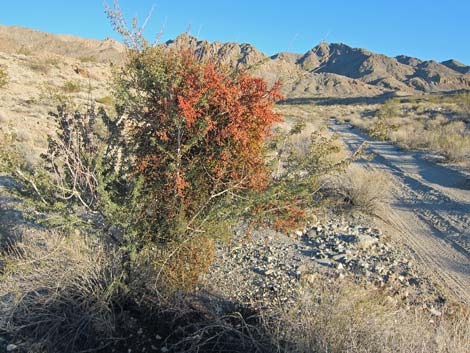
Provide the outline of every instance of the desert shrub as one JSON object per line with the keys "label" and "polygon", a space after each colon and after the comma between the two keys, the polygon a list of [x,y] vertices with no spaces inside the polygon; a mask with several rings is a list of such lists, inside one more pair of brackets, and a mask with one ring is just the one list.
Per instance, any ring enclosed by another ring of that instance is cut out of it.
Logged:
{"label": "desert shrub", "polygon": [[39,100],[45,103],[54,107],[66,105],[69,109],[73,109],[74,105],[73,101],[71,99],[68,95],[64,93],[62,89],[53,85],[47,84],[41,87],[41,92],[40,90]]}
{"label": "desert shrub", "polygon": [[32,61],[27,63],[28,67],[32,70],[39,73],[43,74],[47,74],[50,70],[51,67],[50,64],[45,61],[39,59],[35,59]]}
{"label": "desert shrub", "polygon": [[55,56],[48,56],[48,57],[44,59],[44,63],[51,66],[58,68],[61,63],[61,61],[59,57]]}
{"label": "desert shrub", "polygon": [[28,47],[24,45],[21,46],[21,47],[16,50],[16,53],[22,55],[29,56],[33,55],[33,51]]}
{"label": "desert shrub", "polygon": [[452,122],[441,127],[441,129],[436,133],[438,134],[436,140],[437,148],[441,151],[448,161],[457,162],[466,160],[470,155],[470,133],[463,122]]}
{"label": "desert shrub", "polygon": [[81,90],[81,86],[79,82],[77,81],[73,81],[69,80],[64,83],[62,87],[63,91],[67,93],[75,93],[80,91]]}
{"label": "desert shrub", "polygon": [[0,88],[2,88],[6,86],[8,82],[8,74],[6,68],[4,66],[0,65]]}
{"label": "desert shrub", "polygon": [[83,63],[88,63],[86,62],[93,63],[97,62],[97,58],[94,56],[81,56],[80,58],[79,56],[79,61]]}
{"label": "desert shrub", "polygon": [[462,111],[465,116],[465,117],[470,119],[470,93],[466,92],[468,93],[461,94],[459,98],[459,104]]}
{"label": "desert shrub", "polygon": [[251,205],[239,201],[251,193],[265,189],[269,178],[269,169],[264,160],[264,144],[271,131],[272,124],[281,118],[270,109],[279,96],[277,85],[270,90],[264,82],[245,73],[229,74],[209,63],[200,63],[189,53],[166,52],[157,47],[149,47],[130,53],[128,64],[116,73],[115,84],[119,115],[113,120],[103,110],[97,111],[92,107],[84,113],[72,113],[63,105],[53,116],[57,122],[58,132],[50,137],[48,150],[43,156],[43,166],[29,173],[16,168],[15,174],[23,182],[18,193],[35,201],[36,209],[49,215],[46,219],[49,226],[80,228],[108,239],[127,252],[129,262],[150,247],[160,257],[154,259],[155,264],[173,273],[162,273],[162,278],[171,278],[173,282],[194,282],[194,273],[204,269],[210,261],[211,237],[223,233],[221,225],[226,224],[226,233],[242,207],[250,209]]}
{"label": "desert shrub", "polygon": [[336,192],[340,195],[347,204],[366,213],[379,215],[382,207],[388,200],[391,188],[391,183],[388,177],[385,173],[378,171],[369,171],[357,166],[349,166],[344,173],[338,175],[330,180],[331,185]]}
{"label": "desert shrub", "polygon": [[[251,192],[265,190],[269,180],[269,170],[264,159],[264,143],[270,133],[272,124],[282,119],[270,109],[279,96],[277,85],[270,90],[264,81],[254,78],[243,72],[230,74],[208,62],[198,62],[192,54],[166,51],[159,47],[148,47],[131,55],[128,64],[118,73],[115,85],[118,106],[126,114],[130,140],[139,143],[126,146],[127,152],[134,156],[132,173],[142,178],[142,193],[146,206],[138,216],[140,243],[166,243],[175,264],[191,257],[186,251],[171,251],[172,247],[195,248],[192,238],[199,238],[198,233],[206,233],[206,240],[218,234],[210,234],[209,229],[222,224],[230,225],[243,207],[251,207],[242,200],[250,199]],[[203,265],[197,261],[192,261],[196,265]]]}
{"label": "desert shrub", "polygon": [[95,100],[97,103],[109,106],[113,104],[113,98],[109,96],[103,96],[103,97],[95,99]]}
{"label": "desert shrub", "polygon": [[387,119],[397,117],[400,113],[400,106],[398,101],[393,99],[389,99],[380,107],[379,114],[378,112],[379,117],[383,117]]}
{"label": "desert shrub", "polygon": [[0,173],[12,173],[15,167],[19,166],[24,167],[24,162],[17,149],[18,143],[18,139],[15,131],[11,123],[5,126],[0,126]]}
{"label": "desert shrub", "polygon": [[391,99],[383,104],[380,108],[377,114],[377,119],[375,119],[372,125],[368,127],[368,131],[371,137],[381,140],[386,140],[390,137],[391,132],[397,128],[396,124],[394,124],[394,120],[400,115],[400,107],[398,101]]}

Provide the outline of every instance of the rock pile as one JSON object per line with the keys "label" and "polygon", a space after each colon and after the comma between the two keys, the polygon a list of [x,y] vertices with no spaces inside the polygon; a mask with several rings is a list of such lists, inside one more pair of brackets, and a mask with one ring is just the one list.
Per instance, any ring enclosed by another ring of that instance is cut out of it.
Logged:
{"label": "rock pile", "polygon": [[328,280],[347,278],[353,281],[386,289],[392,294],[399,294],[405,297],[429,291],[429,283],[421,278],[414,267],[413,261],[396,248],[376,229],[340,221],[331,221],[312,226],[305,230],[297,232],[295,236],[289,236],[269,230],[253,232],[248,240],[244,233],[240,232],[231,243],[219,246],[216,261],[205,279],[204,283],[231,296],[234,300],[251,304],[285,304],[296,299],[297,289],[305,283],[313,284],[321,278]]}

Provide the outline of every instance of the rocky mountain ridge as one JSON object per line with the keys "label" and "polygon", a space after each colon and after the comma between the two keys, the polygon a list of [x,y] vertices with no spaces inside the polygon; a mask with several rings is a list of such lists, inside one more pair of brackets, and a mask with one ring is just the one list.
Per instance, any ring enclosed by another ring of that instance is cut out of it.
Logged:
{"label": "rocky mountain ridge", "polygon": [[[200,59],[210,58],[230,67],[237,68],[243,67],[271,83],[280,80],[283,85],[283,93],[289,98],[314,97],[371,97],[386,94],[404,95],[465,90],[470,90],[470,67],[455,60],[448,60],[441,63],[434,61],[426,61],[403,55],[392,57],[339,43],[321,43],[304,54],[284,52],[268,56],[250,44],[211,42],[198,39],[187,34],[183,34],[161,45],[170,48],[191,48]],[[97,40],[64,35],[56,35],[20,27],[0,26],[0,51],[14,53],[23,51],[36,52],[47,52],[72,58],[92,58],[99,62],[121,62],[125,51],[124,45],[113,39]]]}

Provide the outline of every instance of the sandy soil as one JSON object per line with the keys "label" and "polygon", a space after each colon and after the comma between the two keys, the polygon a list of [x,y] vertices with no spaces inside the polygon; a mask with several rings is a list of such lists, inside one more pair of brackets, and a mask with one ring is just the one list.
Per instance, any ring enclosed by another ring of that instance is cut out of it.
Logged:
{"label": "sandy soil", "polygon": [[423,153],[404,151],[385,141],[370,141],[367,135],[349,125],[332,122],[330,126],[331,130],[339,134],[346,145],[353,151],[363,142],[369,140],[368,152],[375,154],[372,161],[361,160],[357,162],[365,168],[380,170],[389,174],[393,181],[393,186],[390,205],[383,216],[384,226],[389,228],[392,234],[412,250],[417,261],[425,271],[442,285],[443,289],[452,293],[459,299],[470,305],[470,181],[464,173],[444,165],[440,165],[426,159]]}

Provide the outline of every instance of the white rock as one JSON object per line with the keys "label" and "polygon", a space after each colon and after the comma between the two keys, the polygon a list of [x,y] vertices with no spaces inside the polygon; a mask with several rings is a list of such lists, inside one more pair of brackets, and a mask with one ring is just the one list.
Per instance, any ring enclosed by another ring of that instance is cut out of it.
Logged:
{"label": "white rock", "polygon": [[364,248],[368,248],[377,243],[378,241],[377,239],[368,235],[364,234],[360,234],[358,235],[357,236],[357,243],[360,247]]}
{"label": "white rock", "polygon": [[17,349],[17,346],[14,344],[8,344],[6,348],[7,352],[11,352]]}
{"label": "white rock", "polygon": [[428,309],[431,314],[435,316],[441,316],[442,314],[441,312],[434,308],[430,308]]}

